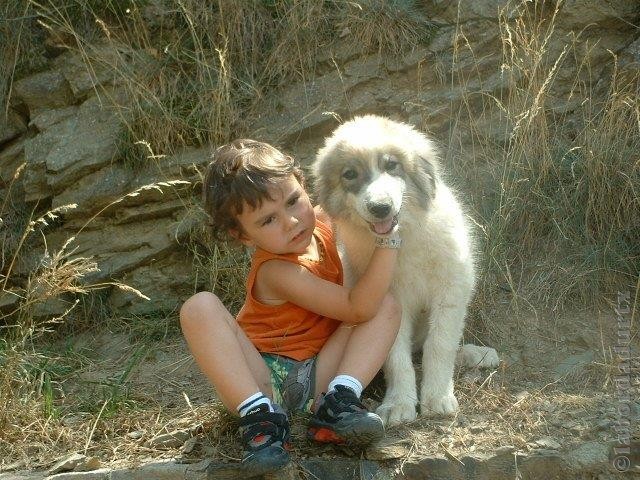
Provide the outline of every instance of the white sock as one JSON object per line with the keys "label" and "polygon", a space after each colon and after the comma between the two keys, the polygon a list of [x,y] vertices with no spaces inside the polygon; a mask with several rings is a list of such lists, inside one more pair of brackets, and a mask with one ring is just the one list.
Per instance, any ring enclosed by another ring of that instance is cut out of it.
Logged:
{"label": "white sock", "polygon": [[267,397],[260,391],[252,395],[239,404],[237,408],[238,413],[242,417],[261,404],[266,404],[268,407],[270,412],[274,411],[272,404],[269,398]]}
{"label": "white sock", "polygon": [[349,388],[354,391],[358,398],[360,398],[363,390],[363,387],[359,380],[351,376],[342,374],[336,376],[329,384],[327,390],[327,394],[335,389],[336,385],[341,385]]}

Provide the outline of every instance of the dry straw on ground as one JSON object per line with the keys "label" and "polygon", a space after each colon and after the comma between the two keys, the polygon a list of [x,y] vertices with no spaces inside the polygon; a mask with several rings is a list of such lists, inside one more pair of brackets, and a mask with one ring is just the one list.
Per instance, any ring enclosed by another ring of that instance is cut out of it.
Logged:
{"label": "dry straw on ground", "polygon": [[[557,33],[554,27],[558,12],[542,2],[512,2],[499,18],[504,52],[500,67],[509,87],[479,100],[468,94],[448,136],[461,161],[452,163],[455,175],[470,180],[472,217],[476,218],[482,251],[481,280],[468,334],[507,339],[497,317],[520,329],[527,322],[494,314],[496,308],[511,314],[532,308],[550,317],[578,305],[599,306],[603,293],[626,283],[636,292],[640,253],[640,160],[640,111],[637,75],[621,71],[613,58],[606,92],[590,78],[589,47],[577,35],[555,53],[547,48]],[[246,121],[262,99],[287,82],[312,80],[322,48],[348,34],[372,53],[398,55],[429,39],[433,27],[413,11],[413,2],[354,2],[217,2],[215,9],[205,2],[183,0],[154,26],[144,17],[138,1],[123,9],[121,2],[68,2],[12,0],[4,4],[2,30],[9,41],[0,46],[8,62],[0,62],[0,95],[10,99],[12,81],[43,62],[42,40],[46,32],[68,48],[81,52],[89,70],[112,68],[128,99],[120,108],[128,126],[120,154],[133,168],[152,154],[171,154],[185,146],[219,143],[246,132]],[[90,258],[74,258],[72,240],[59,250],[51,251],[29,278],[13,279],[13,266],[33,243],[46,242],[47,224],[60,211],[36,212],[15,207],[10,185],[0,209],[2,232],[1,281],[4,290],[17,298],[15,310],[0,319],[0,468],[18,460],[20,468],[44,466],[67,451],[82,451],[100,456],[105,462],[132,462],[143,456],[175,455],[146,445],[146,440],[160,433],[193,426],[194,418],[204,426],[199,454],[238,456],[228,415],[185,398],[168,375],[155,379],[160,386],[179,390],[166,404],[130,386],[132,375],[164,345],[181,352],[167,373],[190,361],[181,346],[169,345],[177,333],[175,316],[137,319],[123,326],[112,318],[107,327],[136,337],[136,345],[111,364],[58,337],[75,329],[69,319],[80,311],[75,299],[108,285],[86,285],[81,279],[96,266]],[[477,450],[509,444],[526,449],[527,439],[546,433],[553,406],[561,423],[588,404],[596,416],[606,399],[599,395],[613,366],[607,363],[593,373],[585,394],[576,383],[570,393],[539,382],[535,372],[501,372],[468,385],[457,381],[463,412],[457,419],[436,422],[421,420],[390,433],[411,440],[405,458],[445,449],[455,455],[475,442]],[[234,311],[241,302],[246,258],[225,246],[208,246],[201,232],[193,232],[194,268]],[[574,61],[575,79],[570,95],[576,104],[569,123],[566,112],[556,110],[550,93],[561,65]],[[47,300],[68,296],[75,310],[55,319],[33,316],[33,309]],[[474,79],[455,77],[457,56],[470,46],[459,28],[450,73],[451,88],[463,88]],[[478,123],[487,118],[501,118],[505,143],[494,142],[479,134]],[[95,45],[123,46],[115,65],[101,64]],[[149,68],[138,71],[126,68],[128,53],[135,51]],[[96,310],[87,310],[77,323],[97,329]],[[78,372],[110,373],[94,383],[78,380]],[[474,175],[487,174],[493,189],[488,192]],[[541,331],[549,336],[556,325],[540,322]],[[170,181],[141,188],[168,188]],[[529,374],[532,386],[517,384]],[[471,418],[475,425],[462,425],[461,417]],[[302,444],[297,452],[304,455],[312,451]],[[149,340],[156,333],[164,344]]]}

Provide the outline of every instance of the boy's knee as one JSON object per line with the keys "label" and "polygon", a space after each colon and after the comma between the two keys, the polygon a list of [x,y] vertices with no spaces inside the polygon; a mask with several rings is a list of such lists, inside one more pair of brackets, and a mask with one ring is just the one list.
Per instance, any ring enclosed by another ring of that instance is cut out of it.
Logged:
{"label": "boy's knee", "polygon": [[210,292],[199,292],[187,299],[181,307],[179,316],[181,326],[183,329],[201,321],[207,313],[214,313],[222,304],[216,295]]}

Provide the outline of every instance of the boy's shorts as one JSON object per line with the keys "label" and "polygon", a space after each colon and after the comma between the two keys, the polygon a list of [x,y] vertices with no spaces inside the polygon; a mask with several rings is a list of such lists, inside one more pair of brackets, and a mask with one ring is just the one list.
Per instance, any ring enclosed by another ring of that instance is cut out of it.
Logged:
{"label": "boy's shorts", "polygon": [[317,356],[303,361],[297,361],[293,359],[275,354],[262,353],[261,355],[269,369],[271,373],[271,381],[273,401],[289,412],[299,411],[310,412],[314,401],[316,362]]}

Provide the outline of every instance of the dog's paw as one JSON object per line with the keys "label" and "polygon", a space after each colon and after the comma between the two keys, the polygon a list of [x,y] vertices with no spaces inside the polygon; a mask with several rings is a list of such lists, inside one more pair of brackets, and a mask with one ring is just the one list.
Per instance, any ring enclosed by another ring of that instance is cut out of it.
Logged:
{"label": "dog's paw", "polygon": [[465,344],[458,350],[456,362],[459,365],[468,368],[495,368],[499,366],[500,361],[496,350],[490,347],[478,346],[471,344]]}
{"label": "dog's paw", "polygon": [[454,414],[458,409],[458,401],[453,393],[449,393],[442,395],[427,395],[423,394],[420,403],[421,415],[426,416],[445,416]]}
{"label": "dog's paw", "polygon": [[414,402],[400,401],[389,403],[385,401],[376,409],[376,413],[380,416],[384,424],[388,426],[397,425],[403,423],[410,422],[416,419],[417,414]]}

